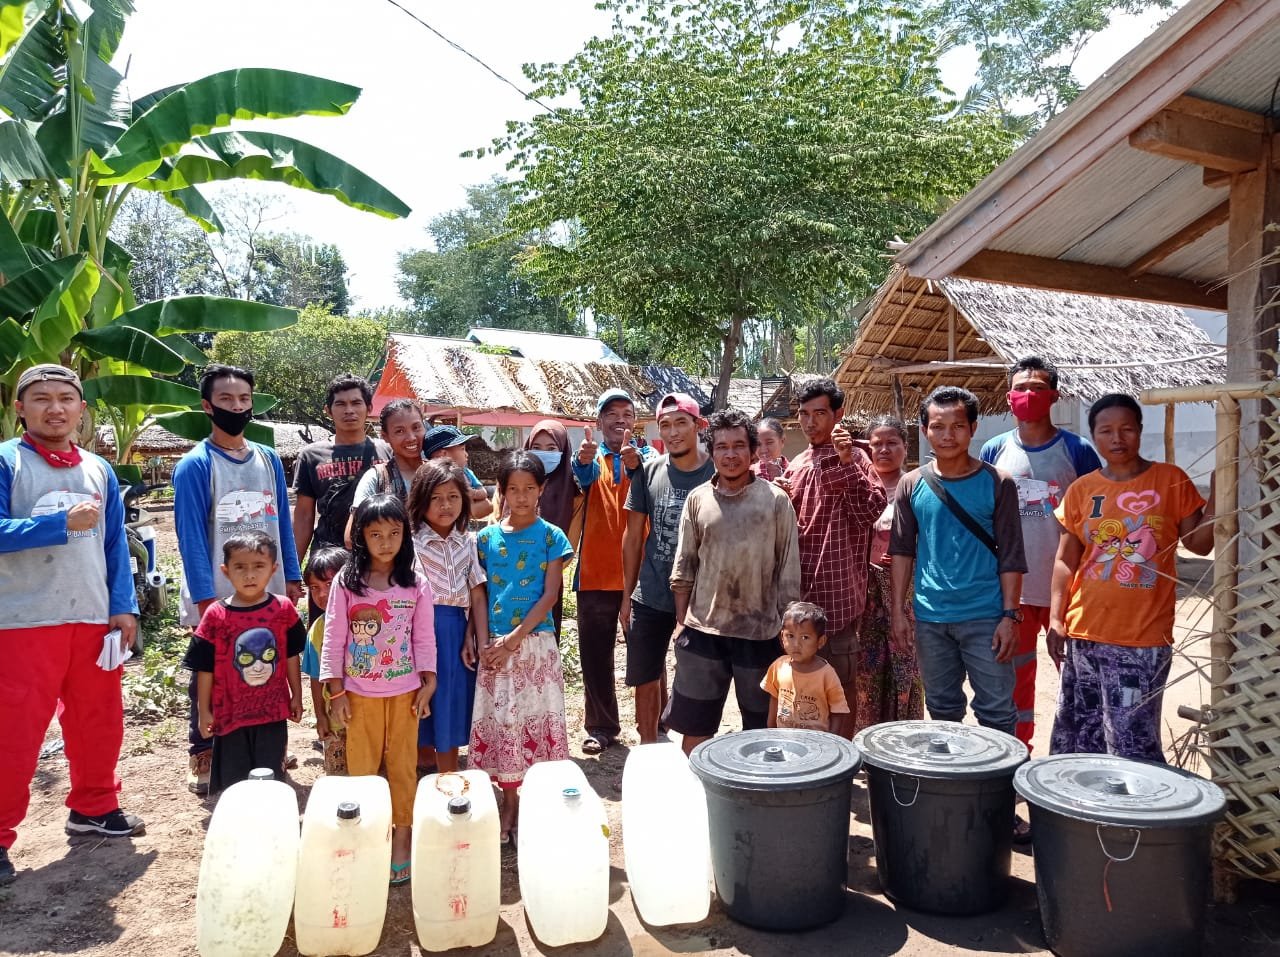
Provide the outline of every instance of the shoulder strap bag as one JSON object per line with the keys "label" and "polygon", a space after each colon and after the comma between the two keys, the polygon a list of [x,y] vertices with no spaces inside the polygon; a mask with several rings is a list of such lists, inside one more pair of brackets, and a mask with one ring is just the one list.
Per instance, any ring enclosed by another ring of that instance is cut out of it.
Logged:
{"label": "shoulder strap bag", "polygon": [[[922,479],[932,492],[963,526],[989,550],[998,559],[1000,554],[998,545],[994,538],[957,502],[948,494],[942,481],[930,465],[925,465],[920,471]],[[983,470],[989,468],[984,465]]]}

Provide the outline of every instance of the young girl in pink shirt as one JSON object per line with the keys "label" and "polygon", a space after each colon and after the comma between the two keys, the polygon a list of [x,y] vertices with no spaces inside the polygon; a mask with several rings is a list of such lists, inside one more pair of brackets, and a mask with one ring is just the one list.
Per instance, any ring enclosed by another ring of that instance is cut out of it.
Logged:
{"label": "young girl in pink shirt", "polygon": [[430,701],[436,685],[436,658],[433,599],[429,584],[414,571],[414,551],[406,509],[395,495],[378,495],[364,501],[355,511],[352,526],[352,557],[333,581],[326,614],[319,678],[329,686],[331,714],[347,727],[347,762],[350,775],[376,775],[384,765],[391,794],[393,824],[391,884],[408,883],[413,804],[415,795],[418,720],[430,714]]}

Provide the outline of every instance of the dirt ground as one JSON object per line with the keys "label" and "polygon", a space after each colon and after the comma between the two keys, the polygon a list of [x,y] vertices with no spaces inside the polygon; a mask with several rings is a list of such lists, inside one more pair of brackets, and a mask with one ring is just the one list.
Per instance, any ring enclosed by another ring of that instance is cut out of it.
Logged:
{"label": "dirt ground", "polygon": [[[185,720],[170,720],[156,725],[129,724],[120,769],[124,784],[122,806],[146,819],[147,833],[130,841],[70,839],[64,834],[67,763],[60,750],[41,760],[32,791],[32,804],[12,854],[20,879],[0,892],[0,954],[82,954],[98,957],[195,954],[194,920],[196,887],[204,832],[214,805],[187,792],[184,781],[186,759]],[[655,957],[672,953],[776,957],[846,951],[852,943],[860,955],[1047,954],[1037,911],[1033,857],[1021,848],[1014,856],[1010,901],[998,912],[971,918],[936,917],[894,905],[881,894],[876,872],[866,788],[862,775],[855,779],[850,817],[848,892],[844,915],[832,925],[801,934],[767,934],[734,922],[715,901],[707,921],[684,928],[651,928],[639,921],[627,890],[621,843],[621,773],[635,732],[625,732],[621,744],[591,758],[580,753],[581,695],[568,701],[573,756],[606,804],[612,828],[610,921],[599,941],[556,950],[609,957]],[[1243,885],[1240,903],[1210,909],[1205,955],[1280,955],[1280,898],[1274,885]],[[515,854],[503,855],[503,909],[496,939],[481,952],[494,955],[525,955],[550,951],[532,937],[519,901]],[[1207,702],[1209,685],[1194,667],[1206,661],[1203,641],[1189,641],[1175,667],[1174,682],[1165,697],[1166,742],[1172,746],[1191,726],[1176,715],[1177,705]],[[378,955],[416,954],[409,888],[393,888]],[[290,730],[290,747],[301,761],[291,780],[303,808],[309,786],[323,772],[320,756],[311,746],[314,735],[309,716]],[[1057,688],[1055,669],[1042,652],[1038,685],[1036,754],[1045,754]],[[1208,605],[1191,594],[1180,605],[1181,627],[1194,632]],[[1183,581],[1194,582],[1206,573],[1207,563],[1192,558],[1181,566]],[[161,551],[172,548],[172,532],[162,524]],[[624,728],[631,724],[630,702],[622,695]],[[623,648],[618,649],[618,685],[622,687]],[[729,713],[723,730],[736,728],[737,714]],[[290,936],[279,953],[297,954]],[[58,741],[57,723],[50,728],[49,742]]]}

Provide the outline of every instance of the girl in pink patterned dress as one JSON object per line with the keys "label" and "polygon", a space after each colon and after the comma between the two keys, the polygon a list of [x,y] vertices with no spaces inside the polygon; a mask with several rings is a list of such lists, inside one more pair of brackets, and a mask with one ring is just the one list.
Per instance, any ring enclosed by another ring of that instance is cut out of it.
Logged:
{"label": "girl in pink patterned dress", "polygon": [[518,814],[518,789],[528,768],[535,762],[569,759],[564,709],[564,681],[551,612],[559,594],[563,563],[573,552],[565,533],[538,516],[538,502],[546,477],[541,461],[526,452],[515,452],[505,460],[498,474],[498,487],[509,511],[504,519],[477,534],[478,555],[488,577],[489,637],[482,650],[468,754],[468,766],[485,770],[502,790],[501,841],[509,844]]}

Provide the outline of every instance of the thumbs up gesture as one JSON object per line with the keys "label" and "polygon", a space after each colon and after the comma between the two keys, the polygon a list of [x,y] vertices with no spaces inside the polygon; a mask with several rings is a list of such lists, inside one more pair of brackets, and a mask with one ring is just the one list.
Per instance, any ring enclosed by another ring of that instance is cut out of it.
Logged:
{"label": "thumbs up gesture", "polygon": [[622,439],[623,443],[620,455],[621,461],[624,467],[628,471],[632,471],[639,467],[642,460],[638,449],[632,443],[632,431],[629,429],[624,431]]}
{"label": "thumbs up gesture", "polygon": [[584,431],[584,437],[577,454],[577,461],[582,465],[588,465],[595,459],[598,449],[598,443],[594,441],[592,428],[588,426]]}
{"label": "thumbs up gesture", "polygon": [[848,430],[842,425],[837,425],[832,433],[832,442],[842,464],[852,464],[854,460],[854,442]]}

